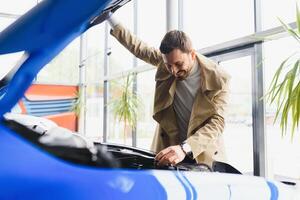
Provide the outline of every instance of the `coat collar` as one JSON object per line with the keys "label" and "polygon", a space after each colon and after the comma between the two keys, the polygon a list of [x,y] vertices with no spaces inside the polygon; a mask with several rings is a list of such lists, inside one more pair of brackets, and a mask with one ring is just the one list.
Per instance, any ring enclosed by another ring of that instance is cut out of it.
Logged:
{"label": "coat collar", "polygon": [[[196,54],[196,59],[200,67],[201,75],[201,88],[203,92],[210,90],[217,90],[222,89],[222,88],[224,84],[224,79],[220,78],[221,74],[217,71],[216,66],[218,65],[211,60],[200,54]],[[171,78],[175,80],[172,74],[168,72],[163,63],[162,61],[162,64],[158,67],[157,72],[155,77],[155,81],[163,81],[173,77]]]}

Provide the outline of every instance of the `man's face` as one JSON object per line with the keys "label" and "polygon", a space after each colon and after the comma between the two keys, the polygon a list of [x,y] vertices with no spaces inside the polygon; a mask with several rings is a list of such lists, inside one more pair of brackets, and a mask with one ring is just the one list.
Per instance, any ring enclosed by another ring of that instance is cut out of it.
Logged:
{"label": "man's face", "polygon": [[180,80],[184,80],[189,74],[194,64],[195,58],[195,51],[193,51],[190,53],[184,53],[179,49],[174,49],[174,50],[167,54],[163,54],[163,56],[164,62],[168,71],[174,75],[176,79]]}

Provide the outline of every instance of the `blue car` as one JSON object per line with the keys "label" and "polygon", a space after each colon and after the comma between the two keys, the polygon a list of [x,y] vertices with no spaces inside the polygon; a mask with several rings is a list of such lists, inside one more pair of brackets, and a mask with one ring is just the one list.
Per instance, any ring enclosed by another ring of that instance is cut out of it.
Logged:
{"label": "blue car", "polygon": [[181,163],[176,166],[157,166],[154,159],[154,153],[136,148],[110,144],[94,143],[81,136],[44,119],[36,117],[9,113],[23,95],[32,82],[39,71],[73,40],[90,28],[104,21],[108,12],[114,12],[130,0],[62,0],[44,0],[0,33],[0,55],[24,51],[24,55],[13,70],[3,77],[0,83],[1,90],[0,97],[0,199],[99,199],[180,199],[253,200],[278,199],[287,200],[300,198],[295,185],[287,185],[280,182],[265,179],[261,177],[247,176],[241,174],[228,164],[215,162],[212,168],[203,164],[197,164]]}

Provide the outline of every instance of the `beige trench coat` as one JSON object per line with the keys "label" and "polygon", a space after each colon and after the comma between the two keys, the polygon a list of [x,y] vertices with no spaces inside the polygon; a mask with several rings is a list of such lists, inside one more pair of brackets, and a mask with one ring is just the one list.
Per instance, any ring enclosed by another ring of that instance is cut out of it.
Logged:
{"label": "beige trench coat", "polygon": [[[226,161],[225,153],[222,134],[225,125],[224,120],[224,112],[227,104],[228,90],[228,84],[229,76],[223,71],[211,60],[201,55],[197,54],[196,58],[199,64],[201,73],[200,76],[200,88],[195,98],[189,123],[186,142],[190,145],[195,159],[199,163],[204,163],[211,165],[213,160]],[[175,77],[166,70],[163,60],[162,55],[159,50],[149,46],[140,40],[119,23],[110,33],[126,48],[137,57],[148,63],[158,67],[155,78],[156,86],[154,104],[154,113],[153,118],[159,123],[152,144],[152,150],[157,152],[171,145],[177,145],[181,143],[178,130],[175,113],[172,105],[176,87]]]}

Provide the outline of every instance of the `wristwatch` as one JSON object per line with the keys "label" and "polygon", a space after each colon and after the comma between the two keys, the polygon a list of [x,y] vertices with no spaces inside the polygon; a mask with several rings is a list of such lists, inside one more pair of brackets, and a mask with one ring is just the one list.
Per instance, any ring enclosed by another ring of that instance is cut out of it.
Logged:
{"label": "wristwatch", "polygon": [[183,151],[186,155],[187,156],[191,158],[193,158],[192,149],[191,151],[191,146],[190,145],[185,142],[187,141],[185,141],[181,143],[180,146],[181,147]]}

